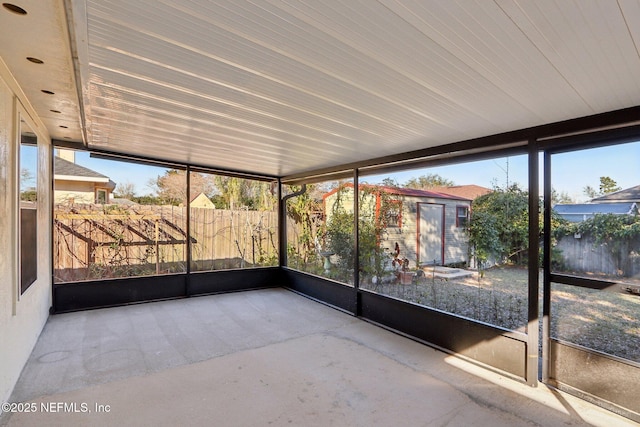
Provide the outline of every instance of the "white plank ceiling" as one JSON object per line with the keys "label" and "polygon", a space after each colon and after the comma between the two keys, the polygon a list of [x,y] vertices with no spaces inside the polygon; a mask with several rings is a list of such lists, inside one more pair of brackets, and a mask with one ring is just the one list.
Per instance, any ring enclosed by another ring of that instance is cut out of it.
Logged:
{"label": "white plank ceiling", "polygon": [[[180,0],[69,0],[71,38],[78,51],[78,67],[88,147],[110,151],[242,171],[281,176],[639,105],[640,101],[640,0],[307,0]],[[71,137],[82,139],[78,130]]]}

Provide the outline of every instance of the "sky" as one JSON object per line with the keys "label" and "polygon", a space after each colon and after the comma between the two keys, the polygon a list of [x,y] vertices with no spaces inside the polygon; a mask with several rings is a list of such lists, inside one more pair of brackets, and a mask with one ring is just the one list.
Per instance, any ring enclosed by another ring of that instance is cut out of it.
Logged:
{"label": "sky", "polygon": [[149,180],[155,180],[158,176],[162,176],[169,169],[155,166],[148,166],[136,163],[108,160],[90,157],[89,152],[76,152],[76,163],[107,176],[117,184],[125,184],[129,183],[134,184],[136,195],[140,196],[149,195],[155,195],[155,191],[149,184]]}
{"label": "sky", "polygon": [[[615,180],[622,189],[640,185],[640,142],[552,155],[552,185],[555,190],[566,193],[576,202],[583,202],[587,200],[583,190],[588,185],[598,190],[600,176],[607,176]],[[384,175],[363,176],[361,180],[373,183],[379,182],[386,177],[390,177],[402,184],[411,178],[433,173],[453,181],[457,185],[474,184],[490,188],[496,184],[502,188],[507,182],[507,176],[509,184],[517,183],[523,188],[527,189],[527,159],[524,155],[428,168],[416,169]],[[117,184],[133,183],[135,187],[137,195],[153,194],[153,189],[148,185],[149,181],[163,175],[166,169],[158,167],[93,158],[86,152],[76,152],[76,163],[107,176]],[[30,164],[29,158],[25,158],[26,165]]]}
{"label": "sky", "polygon": [[[553,155],[551,159],[552,169],[552,188],[559,192],[564,192],[576,203],[584,202],[589,199],[584,193],[584,187],[590,186],[598,191],[600,183],[600,177],[607,176],[613,179],[623,189],[640,185],[640,142]],[[360,178],[373,183],[378,182],[388,176],[395,179],[401,184],[412,178],[431,173],[437,174],[452,181],[457,185],[474,184],[493,189],[494,183],[503,188],[508,180],[509,184],[518,183],[522,189],[528,189],[528,171],[527,156],[521,155],[452,165],[412,170],[386,175],[378,175]],[[543,187],[542,177],[543,169],[543,160],[540,154],[540,192]]]}

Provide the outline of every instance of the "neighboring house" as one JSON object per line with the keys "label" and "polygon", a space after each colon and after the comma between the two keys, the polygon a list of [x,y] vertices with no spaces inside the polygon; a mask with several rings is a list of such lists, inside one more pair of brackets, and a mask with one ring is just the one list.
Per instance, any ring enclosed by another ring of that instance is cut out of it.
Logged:
{"label": "neighboring house", "polygon": [[481,196],[488,194],[492,192],[492,190],[488,188],[472,184],[472,185],[441,186],[434,187],[429,189],[431,191],[438,192],[460,197],[466,199],[472,200],[472,201]]}
{"label": "neighboring house", "polygon": [[[619,245],[610,245],[598,243],[593,235],[578,233],[572,235],[559,237],[554,249],[562,255],[564,268],[569,271],[592,272],[616,276],[633,277],[640,275],[640,261],[637,250],[639,242],[637,238],[627,242],[624,238],[618,241]],[[557,205],[552,209],[569,222],[577,223],[587,220],[598,214],[629,215],[638,215],[640,203],[640,186],[637,186],[592,199],[590,203]]]}
{"label": "neighboring house", "polygon": [[215,205],[214,204],[204,193],[201,192],[194,197],[193,196],[189,205],[190,207],[194,208],[202,208],[215,209]]}
{"label": "neighboring house", "polygon": [[106,176],[75,163],[73,151],[67,150],[58,150],[54,159],[54,199],[55,203],[89,203],[106,204],[110,202],[111,194],[117,185]]}
{"label": "neighboring house", "polygon": [[590,203],[611,203],[632,202],[640,204],[640,185],[625,189],[599,197],[592,199]]}
{"label": "neighboring house", "polygon": [[559,204],[554,206],[553,210],[558,213],[561,217],[571,222],[581,222],[593,217],[597,214],[638,215],[639,212],[638,207],[640,204],[640,185],[591,199],[590,203],[578,204]]}
{"label": "neighboring house", "polygon": [[594,217],[597,214],[633,215],[638,215],[638,208],[636,203],[624,202],[620,203],[608,202],[606,203],[567,204],[559,204],[554,206],[553,210],[557,213],[564,219],[570,222],[581,222]]}
{"label": "neighboring house", "polygon": [[[468,263],[468,236],[465,228],[468,224],[471,199],[434,191],[367,185],[360,186],[369,190],[370,200],[364,201],[360,207],[361,215],[373,215],[377,217],[381,211],[381,205],[385,199],[394,206],[384,211],[388,212],[386,220],[387,226],[379,243],[391,253],[398,242],[402,257],[409,259],[411,268],[417,265]],[[348,184],[323,195],[323,199],[327,221],[329,221],[340,190],[340,202],[345,211],[353,212],[353,185]],[[384,198],[381,193],[386,193]]]}

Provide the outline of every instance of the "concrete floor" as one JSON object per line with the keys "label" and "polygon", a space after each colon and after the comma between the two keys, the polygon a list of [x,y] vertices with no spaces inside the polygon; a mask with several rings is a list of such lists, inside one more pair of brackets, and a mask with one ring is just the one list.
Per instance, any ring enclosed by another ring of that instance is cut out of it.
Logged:
{"label": "concrete floor", "polygon": [[542,387],[532,388],[282,289],[270,289],[56,315],[49,319],[13,393],[11,402],[27,402],[36,412],[7,414],[0,418],[0,425],[12,426],[159,426],[168,425],[265,426],[298,425],[313,426],[621,426],[637,424],[568,395]]}

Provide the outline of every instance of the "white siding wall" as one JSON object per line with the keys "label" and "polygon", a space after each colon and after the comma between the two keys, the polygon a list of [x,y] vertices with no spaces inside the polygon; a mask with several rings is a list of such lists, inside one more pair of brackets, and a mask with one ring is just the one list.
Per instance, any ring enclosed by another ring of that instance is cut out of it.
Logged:
{"label": "white siding wall", "polygon": [[465,206],[469,209],[471,203],[462,201],[449,201],[445,206],[445,225],[444,223],[445,233],[444,264],[450,264],[464,262],[468,262],[468,236],[464,228],[456,226],[457,206]]}
{"label": "white siding wall", "polygon": [[444,241],[444,263],[448,264],[464,262],[468,262],[468,238],[464,228],[456,227],[456,206],[470,206],[470,202],[454,200],[426,198],[404,197],[401,228],[388,228],[384,236],[383,247],[393,250],[397,241],[401,251],[401,258],[409,258],[411,268],[415,267],[418,256],[418,241],[417,206],[418,202],[422,203],[445,204]]}
{"label": "white siding wall", "polygon": [[[0,60],[0,250],[3,254],[0,258],[0,336],[0,401],[5,402],[9,400],[10,395],[46,321],[51,303],[51,242],[50,192],[49,188],[51,159],[49,138],[43,125],[38,119],[2,60]],[[35,122],[35,132],[39,135],[38,186],[40,191],[38,225],[38,279],[20,296],[18,273],[17,215],[18,211],[17,196],[17,154],[18,146],[16,132],[18,117],[15,112],[20,104],[25,105],[25,110]]]}
{"label": "white siding wall", "polygon": [[68,181],[62,180],[57,180],[55,183],[55,203],[69,203],[72,199],[74,203],[87,203],[89,204],[94,203],[96,198],[95,193],[95,185],[91,182]]}
{"label": "white siding wall", "polygon": [[[390,198],[402,200],[402,227],[388,227],[382,237],[381,246],[391,255],[397,242],[400,249],[400,257],[409,259],[410,267],[414,268],[418,259],[418,203],[444,204],[445,208],[444,239],[444,264],[468,262],[468,237],[464,228],[456,226],[456,208],[461,205],[470,208],[470,202],[466,201],[435,198],[422,198],[394,195]],[[347,189],[343,195],[343,205],[347,212],[352,212],[353,200],[353,193],[351,189]],[[328,217],[337,196],[331,195],[326,198],[325,205]],[[361,214],[374,212],[375,202],[372,197],[369,204],[361,207]]]}

